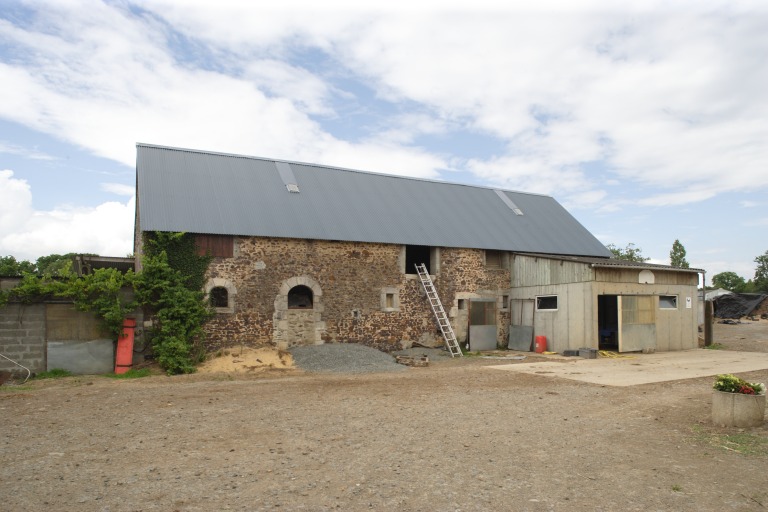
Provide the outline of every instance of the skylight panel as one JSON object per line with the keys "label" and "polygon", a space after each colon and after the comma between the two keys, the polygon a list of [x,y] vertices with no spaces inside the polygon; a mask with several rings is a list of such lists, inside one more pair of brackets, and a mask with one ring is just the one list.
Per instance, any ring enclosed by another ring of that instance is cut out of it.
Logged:
{"label": "skylight panel", "polygon": [[499,197],[515,214],[515,215],[522,216],[523,214],[522,210],[510,199],[504,191],[496,189],[493,190]]}

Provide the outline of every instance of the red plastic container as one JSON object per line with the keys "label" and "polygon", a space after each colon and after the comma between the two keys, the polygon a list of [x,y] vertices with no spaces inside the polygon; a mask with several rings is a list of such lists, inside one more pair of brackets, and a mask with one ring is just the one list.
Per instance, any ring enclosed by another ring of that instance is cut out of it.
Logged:
{"label": "red plastic container", "polygon": [[547,341],[546,336],[536,336],[535,339],[534,345],[534,349],[536,353],[542,353],[546,351],[547,349]]}
{"label": "red plastic container", "polygon": [[123,324],[123,331],[118,340],[116,355],[115,374],[121,374],[125,373],[132,368],[132,361],[134,341],[134,330],[136,326],[136,320],[132,318],[125,318]]}

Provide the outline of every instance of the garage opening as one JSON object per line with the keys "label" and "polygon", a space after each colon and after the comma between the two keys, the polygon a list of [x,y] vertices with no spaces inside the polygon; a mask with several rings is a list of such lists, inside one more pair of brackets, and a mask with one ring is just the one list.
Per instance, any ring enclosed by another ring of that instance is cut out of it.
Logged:
{"label": "garage opening", "polygon": [[469,332],[468,339],[471,350],[477,351],[488,350],[495,350],[497,346],[496,300],[497,299],[471,299],[469,303]]}
{"label": "garage opening", "polygon": [[618,330],[619,326],[618,313],[618,295],[598,295],[598,323],[599,341],[598,346],[600,350],[607,350],[618,351]]}

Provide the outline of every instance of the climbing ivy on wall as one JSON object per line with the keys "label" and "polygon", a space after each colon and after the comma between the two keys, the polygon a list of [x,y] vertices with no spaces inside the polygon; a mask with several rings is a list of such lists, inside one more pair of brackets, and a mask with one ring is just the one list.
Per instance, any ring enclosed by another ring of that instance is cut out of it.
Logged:
{"label": "climbing ivy on wall", "polygon": [[212,315],[212,310],[204,300],[203,286],[210,257],[197,255],[193,236],[185,233],[152,232],[145,235],[144,243],[145,253],[142,263],[142,272],[137,276],[134,288],[138,301],[148,309],[153,321],[151,332],[151,344],[158,363],[168,374],[190,373],[195,371],[195,365],[204,358],[203,340],[204,336],[202,326]]}
{"label": "climbing ivy on wall", "polygon": [[202,289],[205,283],[205,274],[212,258],[208,256],[201,256],[197,254],[194,235],[188,233],[168,232],[147,232],[144,236],[144,251],[145,257],[153,257],[165,252],[169,266],[173,269],[179,271],[183,277],[185,286],[191,290],[198,291]]}

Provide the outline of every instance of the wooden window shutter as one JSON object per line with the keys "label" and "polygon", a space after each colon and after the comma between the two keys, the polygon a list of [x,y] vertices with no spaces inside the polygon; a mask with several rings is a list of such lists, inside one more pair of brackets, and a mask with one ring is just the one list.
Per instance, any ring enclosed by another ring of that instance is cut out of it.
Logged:
{"label": "wooden window shutter", "polygon": [[234,237],[230,235],[219,235],[197,234],[196,239],[197,254],[203,256],[208,255],[214,257],[218,257],[229,258],[233,257],[234,249]]}

